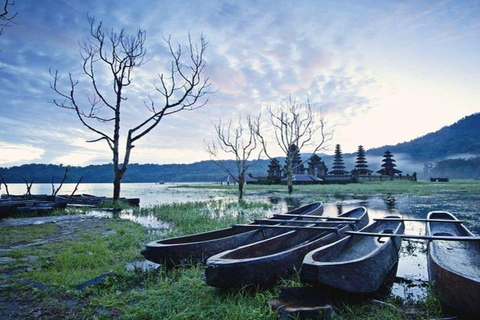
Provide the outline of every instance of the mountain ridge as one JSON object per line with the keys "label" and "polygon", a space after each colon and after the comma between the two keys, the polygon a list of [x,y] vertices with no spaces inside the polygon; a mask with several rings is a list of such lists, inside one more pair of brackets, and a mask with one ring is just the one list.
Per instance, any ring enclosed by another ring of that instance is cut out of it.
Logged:
{"label": "mountain ridge", "polygon": [[[480,113],[474,113],[436,131],[406,142],[368,149],[366,153],[369,168],[374,171],[380,170],[381,158],[386,150],[390,150],[397,161],[398,168],[405,173],[417,172],[426,179],[431,173],[456,178],[470,178],[478,176],[475,172],[480,171]],[[191,182],[218,181],[227,175],[211,159],[187,164],[130,164],[122,182]],[[24,183],[24,179],[38,183],[60,182],[65,170],[65,166],[49,164],[26,164],[7,168],[0,168],[0,173],[7,183]],[[83,183],[109,182],[113,181],[113,169],[111,163],[101,165],[89,165],[84,167],[70,166],[67,182],[76,182],[83,176]],[[254,176],[264,176],[267,172],[269,160],[261,158],[248,172]],[[344,153],[344,160],[347,170],[352,170],[355,163],[356,153]],[[320,154],[328,167],[332,167],[333,155]],[[224,164],[235,173],[235,160],[223,160]],[[281,163],[283,158],[278,158]],[[435,166],[429,164],[435,162]]]}

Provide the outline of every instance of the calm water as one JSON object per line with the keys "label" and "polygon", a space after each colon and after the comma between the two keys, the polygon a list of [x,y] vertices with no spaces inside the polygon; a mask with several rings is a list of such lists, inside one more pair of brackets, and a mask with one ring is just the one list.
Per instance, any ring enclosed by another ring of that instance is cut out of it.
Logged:
{"label": "calm water", "polygon": [[[334,216],[360,205],[367,207],[371,223],[376,218],[392,215],[400,215],[406,218],[425,218],[428,212],[438,210],[449,211],[459,219],[466,221],[466,226],[476,234],[480,234],[480,196],[464,193],[450,193],[446,192],[431,196],[420,196],[412,197],[402,196],[382,195],[367,197],[358,197],[351,195],[328,195],[331,200],[325,204],[325,210],[324,215]],[[412,301],[424,299],[426,295],[428,277],[426,259],[426,242],[418,240],[403,240],[397,271],[387,289],[391,294]],[[236,199],[236,193],[226,193],[221,191],[187,188],[181,188],[182,184],[167,184],[136,183],[132,184],[122,184],[122,197],[140,198],[141,206],[172,203],[180,203],[224,198]],[[280,198],[268,192],[263,191],[256,193],[247,193],[246,199],[275,203],[275,208],[264,214],[269,217],[274,213],[283,212],[306,203],[313,195],[300,195],[296,198]],[[110,197],[112,193],[112,184],[81,184],[76,194],[84,193]],[[119,217],[132,220],[153,229],[167,229],[169,225],[157,220],[153,217],[136,217],[130,212],[124,212]],[[405,222],[406,234],[424,234],[424,224],[419,222]],[[33,184],[32,193],[39,194],[52,194],[51,184]],[[24,184],[9,184],[9,190],[11,194],[24,194],[26,189]],[[61,190],[60,194],[69,194],[74,190],[75,184],[65,184]],[[109,216],[108,212],[95,211],[91,214]],[[175,185],[179,188],[168,188]],[[4,193],[3,188],[0,192]]]}

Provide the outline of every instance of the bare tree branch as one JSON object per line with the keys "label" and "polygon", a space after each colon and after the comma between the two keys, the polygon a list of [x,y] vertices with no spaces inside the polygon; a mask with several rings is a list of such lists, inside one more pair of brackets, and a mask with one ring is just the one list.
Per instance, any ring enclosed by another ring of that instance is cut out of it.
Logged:
{"label": "bare tree branch", "polygon": [[[254,163],[248,163],[252,160],[252,156],[258,149],[258,145],[257,136],[255,132],[255,121],[259,121],[259,117],[253,120],[248,115],[246,119],[246,124],[243,123],[241,115],[239,115],[237,127],[232,127],[232,119],[225,123],[220,120],[218,124],[214,124],[216,135],[214,139],[209,143],[204,143],[205,150],[209,153],[211,160],[223,169],[226,173],[232,177],[238,182],[239,192],[239,201],[243,201],[243,189],[245,181],[245,174],[248,169],[257,162],[261,154],[261,150],[259,151]],[[224,162],[220,160],[220,150],[227,154],[234,155],[236,167],[236,172],[234,173],[225,166]]]}
{"label": "bare tree branch", "polygon": [[[136,33],[132,35],[127,34],[123,29],[118,32],[111,30],[106,30],[101,22],[96,22],[95,18],[89,16],[87,20],[90,27],[90,39],[79,44],[81,49],[82,71],[89,80],[93,95],[87,97],[88,104],[75,89],[80,83],[69,74],[68,90],[62,90],[59,84],[60,78],[58,71],[50,72],[53,80],[50,84],[51,88],[59,95],[60,99],[53,101],[57,106],[74,111],[82,125],[94,133],[97,137],[87,142],[105,141],[112,152],[114,169],[114,200],[119,198],[121,180],[128,167],[134,143],[152,131],[164,117],[185,110],[193,110],[203,106],[209,100],[200,101],[206,95],[210,93],[210,80],[202,75],[205,65],[204,54],[208,43],[202,34],[199,45],[194,44],[189,34],[185,51],[181,45],[174,46],[169,38],[165,39],[172,58],[169,76],[159,75],[160,86],[155,86],[155,90],[163,97],[160,104],[149,94],[144,104],[148,112],[147,117],[137,125],[125,131],[126,135],[123,159],[121,162],[120,132],[122,111],[127,100],[125,91],[131,84],[134,71],[148,62],[145,58],[146,54],[146,30],[138,29]],[[108,88],[103,82],[105,71],[109,75],[112,86]],[[111,131],[105,129],[107,124],[111,124]]]}
{"label": "bare tree branch", "polygon": [[[269,122],[274,131],[275,141],[286,157],[287,171],[287,184],[289,193],[293,193],[293,172],[296,167],[292,165],[293,155],[291,151],[292,146],[295,146],[299,151],[307,147],[313,148],[312,155],[326,147],[325,143],[329,141],[333,135],[333,130],[327,129],[325,118],[320,112],[315,110],[310,101],[308,96],[304,103],[297,102],[295,98],[289,97],[288,99],[284,99],[277,108],[268,107]],[[260,121],[254,122],[255,131],[263,149],[268,158],[273,159],[268,152],[267,140],[260,126]],[[296,166],[302,166],[310,157],[309,157]]]}
{"label": "bare tree branch", "polygon": [[58,193],[62,187],[68,176],[69,168],[70,167],[66,167],[65,170],[64,175],[62,179],[58,188],[56,189],[55,190],[54,183],[54,179],[52,176],[52,201],[55,201],[55,197]]}

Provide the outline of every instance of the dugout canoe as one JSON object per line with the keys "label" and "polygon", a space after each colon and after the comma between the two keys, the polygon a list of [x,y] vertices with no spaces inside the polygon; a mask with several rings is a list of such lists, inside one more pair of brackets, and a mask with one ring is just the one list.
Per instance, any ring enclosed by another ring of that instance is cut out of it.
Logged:
{"label": "dugout canoe", "polygon": [[[165,263],[170,266],[180,264],[185,261],[194,263],[204,261],[211,256],[220,252],[258,241],[270,238],[286,232],[291,231],[286,229],[270,229],[260,228],[260,222],[255,222],[248,226],[233,226],[229,228],[203,233],[166,239],[152,242],[147,244],[141,252],[146,259],[156,263]],[[265,224],[279,224],[279,222],[272,220],[282,220],[287,221],[304,219],[301,217],[311,215],[314,216],[323,214],[323,204],[320,202],[314,202],[290,211],[287,214],[299,215],[300,217],[291,217],[280,214],[271,219],[272,221]],[[257,227],[252,229],[252,225]]]}
{"label": "dugout canoe", "polygon": [[301,227],[275,237],[260,241],[231,250],[222,252],[207,259],[205,270],[206,281],[207,285],[221,288],[232,287],[237,287],[250,284],[254,284],[262,286],[270,286],[281,278],[289,277],[296,269],[300,269],[304,256],[310,251],[335,241],[345,236],[345,232],[349,230],[356,230],[368,224],[368,215],[365,207],[359,207],[338,216],[351,220],[346,221],[332,220],[317,227],[312,224]]}
{"label": "dugout canoe", "polygon": [[[352,234],[338,241],[310,252],[305,257],[302,265],[301,276],[301,281],[313,285],[326,285],[349,292],[360,293],[374,292],[378,290],[386,278],[389,272],[398,261],[398,254],[401,244],[401,238],[385,237]],[[382,234],[404,234],[404,221],[376,221],[361,230],[360,232]],[[400,218],[397,216],[389,216],[386,218]]]}
{"label": "dugout canoe", "polygon": [[[427,263],[428,267],[429,280],[432,284],[435,293],[443,304],[449,307],[460,311],[464,313],[476,314],[480,314],[480,241],[453,241],[433,240],[428,243]],[[463,224],[458,223],[427,222],[427,235],[436,236],[469,237],[475,236]],[[439,211],[429,212],[427,219],[457,220],[453,215],[447,212]]]}

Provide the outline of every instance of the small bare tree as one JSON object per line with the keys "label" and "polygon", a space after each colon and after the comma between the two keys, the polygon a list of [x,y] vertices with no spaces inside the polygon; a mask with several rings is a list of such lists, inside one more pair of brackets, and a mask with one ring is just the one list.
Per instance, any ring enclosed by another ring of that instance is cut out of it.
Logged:
{"label": "small bare tree", "polygon": [[[232,119],[225,123],[219,120],[219,124],[214,124],[216,136],[210,143],[205,143],[205,149],[210,154],[210,158],[238,183],[239,199],[240,203],[243,199],[243,192],[245,181],[245,177],[246,171],[256,163],[251,161],[257,150],[258,152],[255,160],[259,159],[261,152],[257,147],[257,136],[254,129],[254,122],[249,115],[246,119],[246,124],[243,123],[241,115],[238,119],[238,126],[232,128]],[[236,171],[232,172],[219,157],[221,151],[234,156],[236,165]]]}
{"label": "small bare tree", "polygon": [[[270,123],[273,129],[276,143],[285,155],[286,159],[286,173],[288,192],[290,195],[293,191],[293,179],[295,166],[293,162],[294,152],[292,152],[293,146],[300,152],[304,147],[313,147],[312,155],[325,147],[325,143],[332,139],[333,131],[327,129],[325,118],[320,112],[314,109],[308,97],[304,103],[297,102],[295,98],[290,97],[283,100],[277,108],[268,107],[268,112]],[[267,140],[261,127],[260,121],[255,121],[255,129],[264,151],[268,158],[273,159],[268,153]],[[296,166],[302,166],[310,157],[309,157]]]}
{"label": "small bare tree", "polygon": [[[83,64],[83,72],[89,78],[93,93],[93,97],[88,96],[88,102],[84,103],[77,93],[76,89],[79,82],[69,74],[69,81],[68,90],[60,90],[58,71],[50,72],[53,78],[51,87],[62,99],[53,101],[57,106],[74,111],[82,124],[99,137],[89,142],[105,141],[113,155],[114,178],[113,199],[119,200],[121,181],[129,165],[131,153],[135,143],[157,126],[164,117],[186,110],[191,110],[204,106],[208,100],[198,101],[209,92],[210,84],[209,79],[203,76],[203,72],[205,65],[204,55],[207,45],[206,39],[201,35],[199,45],[193,43],[189,35],[187,47],[179,45],[174,46],[169,38],[165,40],[169,48],[172,60],[168,75],[159,74],[159,84],[154,87],[163,97],[159,102],[148,96],[148,103],[143,100],[148,112],[144,120],[127,130],[125,141],[123,160],[121,160],[120,139],[121,135],[120,128],[124,104],[130,107],[137,107],[128,103],[125,90],[132,82],[132,75],[136,69],[144,65],[146,52],[145,44],[146,36],[146,30],[139,29],[135,35],[128,35],[123,29],[118,33],[112,30],[105,32],[101,22],[96,24],[94,17],[88,17],[91,38],[88,42],[81,44],[81,56]],[[100,83],[104,79],[105,73],[109,74],[112,84],[110,93]],[[110,133],[103,125],[111,123]]]}
{"label": "small bare tree", "polygon": [[0,191],[1,189],[1,185],[4,184],[6,193],[8,198],[9,196],[10,198],[9,189],[8,191],[8,186],[2,174],[0,174]]}

